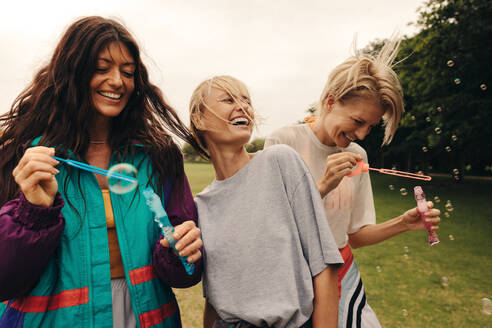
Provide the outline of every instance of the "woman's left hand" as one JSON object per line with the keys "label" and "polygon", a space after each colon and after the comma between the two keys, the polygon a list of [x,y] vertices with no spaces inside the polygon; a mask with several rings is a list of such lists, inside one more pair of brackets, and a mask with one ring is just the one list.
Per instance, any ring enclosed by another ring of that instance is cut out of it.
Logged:
{"label": "woman's left hand", "polygon": [[[402,216],[402,222],[404,223],[408,230],[426,230],[426,228],[420,217],[417,207],[409,210],[405,212]],[[439,229],[438,225],[437,225],[440,221],[440,210],[433,208],[434,204],[429,200],[427,203],[429,210],[425,213],[426,217],[426,221],[431,224],[431,230],[435,231]]]}
{"label": "woman's left hand", "polygon": [[[188,256],[188,262],[193,263],[200,259],[202,256],[200,249],[202,247],[203,243],[200,237],[200,229],[196,226],[195,222],[190,220],[183,223],[174,227],[175,229],[173,236],[178,242],[174,245],[178,251],[180,256]],[[162,246],[169,248],[170,246],[167,240],[164,237],[160,242]]]}

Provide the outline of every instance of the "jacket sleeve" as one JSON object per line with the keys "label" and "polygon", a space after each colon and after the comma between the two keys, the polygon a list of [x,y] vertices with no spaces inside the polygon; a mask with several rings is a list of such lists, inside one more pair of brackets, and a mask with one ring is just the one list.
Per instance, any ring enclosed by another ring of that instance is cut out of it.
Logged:
{"label": "jacket sleeve", "polygon": [[[190,287],[200,282],[203,268],[203,257],[194,263],[195,269],[193,275],[188,275],[178,257],[171,248],[163,247],[160,243],[161,237],[155,247],[153,255],[153,264],[156,272],[162,282],[174,288],[183,288]],[[183,192],[181,195],[175,190],[176,183],[172,188],[169,197],[164,197],[169,199],[165,204],[165,209],[172,225],[175,226],[181,224],[186,221],[193,220],[198,227],[198,217],[196,208],[187,177],[184,175]],[[201,250],[203,255],[203,246]]]}
{"label": "jacket sleeve", "polygon": [[26,294],[37,282],[41,276],[60,241],[65,225],[65,221],[61,213],[64,202],[58,192],[53,206],[46,208],[29,203],[21,192],[19,197],[8,202],[0,209],[0,248],[2,252],[0,259],[0,301],[17,298]]}

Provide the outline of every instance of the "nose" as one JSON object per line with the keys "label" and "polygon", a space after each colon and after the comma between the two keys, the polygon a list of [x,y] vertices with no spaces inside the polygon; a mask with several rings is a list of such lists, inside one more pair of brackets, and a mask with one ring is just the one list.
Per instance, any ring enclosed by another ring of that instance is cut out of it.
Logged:
{"label": "nose", "polygon": [[371,127],[369,126],[365,127],[362,127],[358,128],[355,132],[355,134],[358,140],[364,140],[365,137],[369,134]]}
{"label": "nose", "polygon": [[111,86],[115,88],[118,88],[122,86],[123,85],[123,81],[121,77],[121,72],[118,70],[120,69],[113,69],[112,71],[111,69],[110,75],[108,81]]}

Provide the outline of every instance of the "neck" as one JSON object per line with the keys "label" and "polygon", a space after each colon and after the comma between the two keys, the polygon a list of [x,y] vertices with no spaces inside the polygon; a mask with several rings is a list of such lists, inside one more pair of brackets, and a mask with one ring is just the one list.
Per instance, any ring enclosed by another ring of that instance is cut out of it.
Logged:
{"label": "neck", "polygon": [[243,146],[239,148],[235,147],[229,147],[223,146],[219,147],[210,145],[208,147],[210,158],[215,170],[216,180],[222,180],[227,179],[235,174],[242,168],[247,164],[252,157],[252,155],[248,154],[246,150]]}
{"label": "neck", "polygon": [[310,127],[314,134],[322,144],[329,146],[333,146],[337,145],[335,143],[326,132],[326,130],[323,123],[325,119],[326,118],[322,116],[315,120],[315,122],[310,124]]}
{"label": "neck", "polygon": [[101,115],[96,115],[91,124],[92,128],[89,132],[89,143],[93,145],[99,145],[106,144],[107,142],[110,126],[110,119]]}

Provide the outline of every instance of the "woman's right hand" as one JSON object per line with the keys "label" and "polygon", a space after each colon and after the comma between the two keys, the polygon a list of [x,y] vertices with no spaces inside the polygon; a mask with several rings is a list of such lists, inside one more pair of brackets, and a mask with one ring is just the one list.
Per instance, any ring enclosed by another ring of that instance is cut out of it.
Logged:
{"label": "woman's right hand", "polygon": [[327,156],[327,160],[324,173],[322,177],[317,183],[321,198],[324,198],[331,190],[335,189],[344,177],[352,172],[352,168],[356,165],[358,160],[362,160],[361,156],[357,154],[349,152],[342,152]]}
{"label": "woman's right hand", "polygon": [[13,171],[13,175],[16,182],[19,186],[25,197],[31,204],[47,207],[52,206],[58,189],[58,185],[55,176],[59,171],[55,167],[59,162],[52,157],[55,153],[55,149],[42,146],[36,147],[28,148]]}

